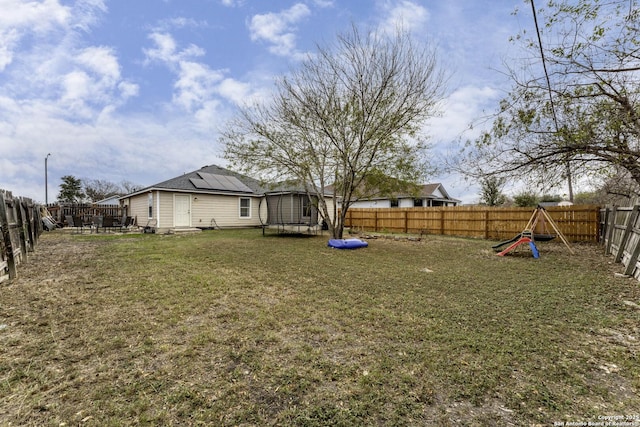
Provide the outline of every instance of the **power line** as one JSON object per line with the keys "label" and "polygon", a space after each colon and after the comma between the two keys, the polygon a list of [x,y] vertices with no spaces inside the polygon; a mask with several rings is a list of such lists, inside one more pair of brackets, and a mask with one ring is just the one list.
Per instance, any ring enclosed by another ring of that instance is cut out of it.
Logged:
{"label": "power line", "polygon": [[[552,93],[549,75],[546,64],[545,54],[542,45],[542,41],[538,23],[536,10],[534,0],[530,0],[536,32],[538,40],[538,44],[544,72],[546,80],[552,115],[555,127],[556,134],[559,134],[559,127]],[[573,201],[573,195],[572,180],[569,160],[566,161],[567,179],[569,198],[572,203]]]}

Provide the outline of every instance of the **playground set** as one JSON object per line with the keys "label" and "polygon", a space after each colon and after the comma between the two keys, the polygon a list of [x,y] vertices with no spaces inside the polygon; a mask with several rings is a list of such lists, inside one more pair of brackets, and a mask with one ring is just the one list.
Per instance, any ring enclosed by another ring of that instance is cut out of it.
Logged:
{"label": "playground set", "polygon": [[[568,242],[555,223],[543,207],[539,205],[535,210],[532,215],[523,231],[510,240],[504,241],[492,246],[494,250],[498,251],[498,256],[504,256],[513,251],[523,244],[528,244],[534,258],[539,258],[539,251],[535,243],[537,241],[549,241],[559,236],[572,255],[574,253]],[[547,229],[547,223],[555,230],[555,234],[550,234]],[[541,233],[536,233],[536,229],[542,231]]]}

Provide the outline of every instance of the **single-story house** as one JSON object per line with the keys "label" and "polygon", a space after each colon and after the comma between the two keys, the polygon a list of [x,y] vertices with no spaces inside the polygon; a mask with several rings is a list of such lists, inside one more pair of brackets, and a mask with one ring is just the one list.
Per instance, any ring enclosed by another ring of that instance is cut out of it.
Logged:
{"label": "single-story house", "polygon": [[413,196],[400,194],[389,197],[382,197],[356,201],[349,207],[354,208],[392,208],[397,207],[401,208],[414,207],[458,206],[461,201],[450,197],[442,184],[437,183],[422,185],[418,194]]}
{"label": "single-story house", "polygon": [[94,204],[103,206],[106,205],[118,205],[119,203],[120,196],[118,195],[113,195],[95,202],[94,203]]}
{"label": "single-story house", "polygon": [[300,232],[304,228],[319,227],[322,222],[310,197],[299,189],[279,186],[276,191],[252,178],[215,165],[209,165],[202,168],[147,187],[124,196],[119,199],[121,206],[126,207],[127,215],[135,218],[139,226],[150,224],[159,232],[181,229],[196,228],[204,229],[213,228],[234,228],[284,226],[297,225]]}
{"label": "single-story house", "polygon": [[570,201],[568,201],[562,200],[564,201],[552,202],[541,202],[537,205],[540,206],[547,208],[545,207],[557,207],[555,206],[562,207],[571,206],[574,204]]}

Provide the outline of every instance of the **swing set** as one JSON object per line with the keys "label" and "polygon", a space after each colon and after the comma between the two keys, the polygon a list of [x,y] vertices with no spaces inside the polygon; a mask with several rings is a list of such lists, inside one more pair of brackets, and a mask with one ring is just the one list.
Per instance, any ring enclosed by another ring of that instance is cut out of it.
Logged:
{"label": "swing set", "polygon": [[[539,252],[535,242],[538,241],[549,241],[557,237],[561,239],[571,254],[574,253],[568,242],[553,220],[542,206],[538,205],[528,222],[524,230],[513,238],[502,242],[491,247],[495,250],[499,251],[498,256],[504,256],[518,248],[521,245],[528,244],[532,252],[534,258],[539,258]],[[551,226],[555,232],[555,234],[548,233],[547,224]],[[542,233],[535,233],[536,229],[542,230]],[[508,246],[504,249],[501,249],[505,246]]]}

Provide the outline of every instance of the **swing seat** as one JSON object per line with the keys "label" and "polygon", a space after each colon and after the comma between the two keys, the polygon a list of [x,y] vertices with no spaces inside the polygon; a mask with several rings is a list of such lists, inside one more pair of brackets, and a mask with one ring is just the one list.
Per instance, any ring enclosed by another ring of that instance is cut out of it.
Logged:
{"label": "swing seat", "polygon": [[534,234],[533,238],[536,242],[537,241],[543,242],[552,240],[556,238],[556,235],[552,234]]}

